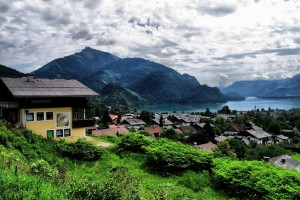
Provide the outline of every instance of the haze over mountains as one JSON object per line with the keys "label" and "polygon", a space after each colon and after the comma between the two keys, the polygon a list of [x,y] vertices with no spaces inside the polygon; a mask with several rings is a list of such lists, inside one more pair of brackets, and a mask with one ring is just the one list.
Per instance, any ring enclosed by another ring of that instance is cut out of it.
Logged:
{"label": "haze over mountains", "polygon": [[[73,78],[82,82],[96,91],[101,93],[103,87],[107,84],[113,84],[118,85],[124,88],[128,91],[134,92],[134,94],[139,95],[139,98],[145,99],[150,103],[183,103],[222,102],[226,102],[225,96],[222,95],[218,88],[204,85],[200,85],[196,78],[187,74],[181,74],[174,70],[161,64],[140,58],[126,58],[122,59],[110,54],[87,47],[80,52],[63,58],[55,59],[34,72],[35,76],[47,78],[47,77],[56,78]],[[116,92],[120,91],[119,87]],[[125,94],[123,89],[123,95]]]}
{"label": "haze over mountains", "polygon": [[234,93],[238,94],[242,96],[254,97],[273,98],[281,98],[296,97],[300,97],[300,74],[298,74],[291,78],[282,79],[278,80],[262,80],[244,81],[240,81],[236,82],[229,86],[221,89],[222,93],[226,94],[227,93]]}

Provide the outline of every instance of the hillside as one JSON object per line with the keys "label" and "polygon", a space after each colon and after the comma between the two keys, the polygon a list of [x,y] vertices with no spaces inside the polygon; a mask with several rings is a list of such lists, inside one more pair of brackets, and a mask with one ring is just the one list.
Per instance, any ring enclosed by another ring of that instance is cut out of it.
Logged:
{"label": "hillside", "polygon": [[9,67],[5,66],[0,64],[0,77],[21,77],[25,76],[25,74],[18,71]]}
{"label": "hillside", "polygon": [[106,105],[119,105],[128,107],[132,107],[132,106],[145,104],[147,101],[134,92],[133,92],[118,85],[114,84],[106,84],[102,89],[100,93],[100,98],[102,102]]}
{"label": "hillside", "polygon": [[206,86],[205,90],[199,89],[200,84],[195,77],[185,74],[181,75],[176,71],[161,64],[140,58],[127,58],[121,59],[113,55],[93,49],[87,47],[79,53],[62,58],[57,59],[47,64],[41,68],[35,71],[35,75],[39,77],[56,77],[73,78],[78,80],[98,92],[101,92],[102,88],[107,84],[113,83],[135,92],[151,103],[188,102],[207,102],[213,100],[213,102],[225,102],[226,100],[219,92],[217,88],[213,88]]}
{"label": "hillside", "polygon": [[221,89],[222,93],[231,93],[233,92],[238,94],[242,96],[265,97],[273,98],[288,97],[292,96],[295,97],[300,97],[300,74],[298,74],[291,78],[282,79],[278,80],[262,80],[244,81],[240,81],[236,82],[229,86]]}

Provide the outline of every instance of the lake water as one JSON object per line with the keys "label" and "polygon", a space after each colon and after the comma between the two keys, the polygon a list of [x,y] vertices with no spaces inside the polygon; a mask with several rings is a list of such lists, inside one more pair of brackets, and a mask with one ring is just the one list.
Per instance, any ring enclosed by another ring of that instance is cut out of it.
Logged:
{"label": "lake water", "polygon": [[217,103],[195,104],[163,104],[145,105],[137,108],[138,111],[147,110],[158,113],[163,112],[174,112],[172,111],[181,112],[200,112],[205,111],[206,107],[210,109],[210,111],[215,112],[222,108],[225,105],[229,106],[230,110],[246,111],[254,109],[254,108],[259,109],[263,108],[266,109],[270,108],[275,109],[286,109],[286,110],[294,108],[300,108],[300,99],[262,99],[254,97],[248,97],[243,101],[230,101],[226,103]]}

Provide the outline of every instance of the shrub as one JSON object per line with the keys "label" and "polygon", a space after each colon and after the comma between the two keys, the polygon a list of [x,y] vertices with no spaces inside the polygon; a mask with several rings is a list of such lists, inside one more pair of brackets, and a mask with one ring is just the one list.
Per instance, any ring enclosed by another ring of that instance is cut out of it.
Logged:
{"label": "shrub", "polygon": [[129,174],[128,173],[128,169],[124,167],[116,167],[111,170],[112,175],[108,181],[105,185],[103,189],[103,192],[102,197],[105,199],[129,199],[131,200],[140,199],[138,195],[139,189],[139,185],[138,181],[134,177]]}
{"label": "shrub", "polygon": [[235,161],[222,158],[214,160],[215,167],[213,170],[214,178],[215,182],[220,189],[225,189],[228,193],[237,197],[242,198],[248,197],[250,199],[300,199],[300,175],[298,172],[277,167],[270,163],[265,163],[261,161]]}
{"label": "shrub", "polygon": [[181,139],[183,135],[178,133],[172,128],[168,129],[167,129],[162,132],[160,136],[162,138],[166,138],[176,141],[182,140]]}
{"label": "shrub", "polygon": [[211,153],[203,152],[199,150],[195,149],[190,146],[183,144],[179,142],[174,142],[166,139],[162,139],[158,141],[160,142],[150,144],[146,149],[146,153],[148,157],[148,162],[157,169],[165,171],[165,172],[180,171],[188,169],[195,169],[197,170],[210,169],[212,158],[213,157]]}
{"label": "shrub", "polygon": [[118,145],[118,147],[122,150],[126,150],[136,152],[143,152],[145,151],[145,147],[149,145],[153,142],[153,140],[145,136],[138,133],[127,133],[129,134],[122,135],[121,138],[120,142]]}
{"label": "shrub", "polygon": [[31,173],[34,174],[39,175],[41,176],[50,178],[58,176],[58,171],[54,168],[51,166],[50,166],[48,162],[42,159],[39,160],[31,164],[30,169],[31,167]]}
{"label": "shrub", "polygon": [[189,171],[179,177],[178,184],[181,185],[185,186],[187,188],[191,189],[195,192],[198,192],[203,190],[207,187],[212,187],[211,179],[211,175],[206,171],[201,172],[203,173],[192,172],[194,171]]}
{"label": "shrub", "polygon": [[93,144],[80,139],[73,143],[68,143],[64,141],[60,141],[57,145],[58,152],[63,156],[68,157],[74,159],[85,161],[94,161],[100,159],[102,155],[105,151],[103,148],[94,146]]}

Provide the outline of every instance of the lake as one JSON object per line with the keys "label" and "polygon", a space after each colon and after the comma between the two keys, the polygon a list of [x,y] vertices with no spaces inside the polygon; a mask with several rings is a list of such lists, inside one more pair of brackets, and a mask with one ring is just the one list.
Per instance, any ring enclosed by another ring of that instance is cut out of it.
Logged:
{"label": "lake", "polygon": [[210,111],[215,112],[222,108],[225,105],[229,106],[230,110],[246,111],[254,109],[254,108],[259,109],[263,108],[266,109],[270,108],[275,109],[286,109],[286,110],[294,108],[300,108],[300,99],[264,99],[253,97],[248,97],[243,101],[230,101],[226,103],[216,103],[194,104],[162,104],[146,105],[138,107],[137,110],[141,111],[143,110],[147,110],[158,113],[163,112],[200,112],[205,111],[206,107],[210,109]]}

